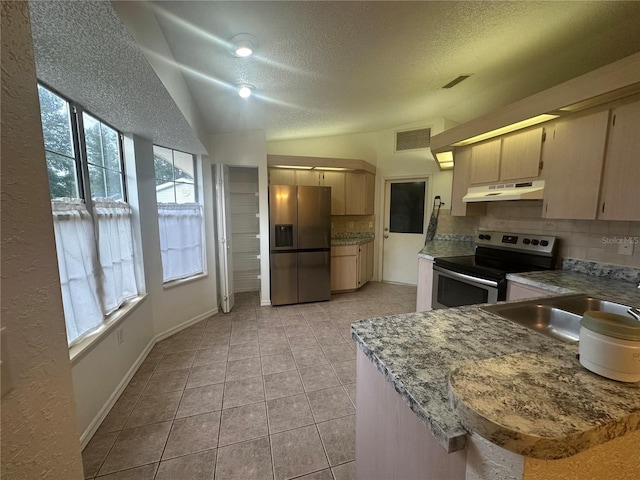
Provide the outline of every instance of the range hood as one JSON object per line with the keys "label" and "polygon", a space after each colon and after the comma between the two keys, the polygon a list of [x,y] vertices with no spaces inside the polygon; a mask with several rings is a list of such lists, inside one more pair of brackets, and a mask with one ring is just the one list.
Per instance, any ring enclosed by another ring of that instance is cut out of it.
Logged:
{"label": "range hood", "polygon": [[534,200],[543,198],[545,180],[500,184],[476,187],[469,187],[467,194],[463,197],[463,201],[468,203],[473,202],[503,201],[516,200]]}

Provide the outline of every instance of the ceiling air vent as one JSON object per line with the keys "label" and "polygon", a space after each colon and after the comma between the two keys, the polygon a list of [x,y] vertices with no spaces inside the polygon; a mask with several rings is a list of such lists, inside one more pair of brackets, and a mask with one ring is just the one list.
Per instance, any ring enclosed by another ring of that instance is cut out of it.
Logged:
{"label": "ceiling air vent", "polygon": [[448,89],[453,87],[465,80],[471,76],[471,74],[462,74],[451,81],[442,87],[444,89]]}
{"label": "ceiling air vent", "polygon": [[430,128],[423,128],[419,129],[396,132],[396,145],[395,152],[427,148],[430,146]]}

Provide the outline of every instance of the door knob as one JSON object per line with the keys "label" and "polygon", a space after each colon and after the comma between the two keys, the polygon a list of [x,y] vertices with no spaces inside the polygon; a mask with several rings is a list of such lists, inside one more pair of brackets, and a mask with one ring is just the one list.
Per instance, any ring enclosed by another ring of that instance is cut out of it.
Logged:
{"label": "door knob", "polygon": [[385,233],[384,238],[389,238],[389,236],[390,235],[386,234]]}

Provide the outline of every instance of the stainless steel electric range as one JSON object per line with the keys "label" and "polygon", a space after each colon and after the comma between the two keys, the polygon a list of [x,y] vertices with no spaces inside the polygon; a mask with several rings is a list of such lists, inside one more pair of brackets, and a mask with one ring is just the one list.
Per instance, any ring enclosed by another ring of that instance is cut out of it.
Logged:
{"label": "stainless steel electric range", "polygon": [[445,308],[484,303],[494,303],[506,299],[506,274],[511,273],[554,269],[558,258],[558,239],[553,236],[486,231],[480,231],[476,238],[475,255],[435,258],[432,293],[432,309]]}

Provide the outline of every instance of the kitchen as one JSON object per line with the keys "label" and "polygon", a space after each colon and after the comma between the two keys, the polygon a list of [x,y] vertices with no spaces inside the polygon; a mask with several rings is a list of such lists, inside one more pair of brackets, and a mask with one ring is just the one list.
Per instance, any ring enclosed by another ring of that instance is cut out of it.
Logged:
{"label": "kitchen", "polygon": [[[217,125],[215,129],[203,128],[204,134],[201,138],[212,161],[225,162],[230,160],[238,166],[258,167],[258,179],[261,195],[259,200],[261,211],[260,223],[262,233],[268,229],[264,213],[267,205],[266,196],[268,181],[267,155],[310,156],[328,158],[364,159],[375,165],[378,184],[375,189],[374,212],[373,218],[358,225],[359,220],[355,218],[342,218],[334,225],[345,233],[350,230],[375,234],[377,244],[374,256],[374,276],[379,275],[382,258],[379,243],[384,235],[381,214],[383,210],[383,179],[413,178],[423,176],[429,177],[429,205],[433,195],[441,195],[445,205],[454,208],[454,201],[450,191],[454,175],[449,171],[441,171],[431,158],[426,159],[424,151],[394,153],[394,140],[396,131],[409,130],[431,125],[433,136],[451,129],[455,123],[442,116],[432,117],[427,114],[426,106],[429,102],[421,103],[416,99],[409,101],[405,111],[419,111],[392,123],[388,122],[380,126],[364,124],[360,132],[342,133],[336,130],[320,129],[315,131],[305,130],[306,139],[285,138],[268,140],[263,132],[258,131],[248,122],[249,131],[234,133],[220,126],[235,116],[246,122],[246,104],[233,103],[206,108],[219,113],[219,119],[212,121]],[[457,117],[457,122],[463,123],[477,116],[545,88],[617,60],[637,51],[634,35],[610,43],[607,60],[595,58],[596,45],[602,37],[583,34],[576,44],[566,44],[560,49],[565,53],[554,58],[544,58],[543,54],[526,61],[516,62],[511,74],[518,77],[512,80],[522,85],[522,92],[516,93],[504,88],[503,80],[511,76],[504,71],[497,70],[492,78],[487,78],[478,73],[475,78],[483,81],[480,90],[471,96],[466,86],[475,80],[473,76],[450,92],[459,98],[458,102],[465,102],[468,109],[466,116]],[[143,315],[153,318],[149,332],[139,333],[143,341],[129,335],[121,348],[116,343],[105,353],[95,352],[103,356],[94,360],[100,362],[104,358],[117,358],[121,363],[103,372],[103,382],[110,390],[105,394],[96,388],[91,391],[82,391],[82,383],[76,382],[76,402],[82,427],[78,431],[84,431],[127,373],[139,354],[144,351],[147,341],[157,333],[179,326],[209,309],[209,304],[203,299],[215,289],[215,279],[194,281],[189,285],[163,292],[161,282],[153,280],[148,302],[142,304],[136,314],[135,321]],[[562,243],[560,248],[573,249],[562,255],[616,264],[636,261],[636,255],[629,257],[617,253],[617,245],[611,244],[593,243],[594,238],[609,235],[615,237],[631,235],[637,227],[637,222],[600,220],[588,221],[574,221],[542,219],[539,205],[523,205],[513,209],[503,206],[488,207],[487,215],[479,217],[461,217],[441,212],[439,233],[446,234],[473,235],[477,229],[523,232],[523,223],[536,226],[532,230],[563,232],[569,234],[572,243]],[[152,56],[148,61],[153,64],[166,87],[174,95],[182,113],[190,122],[193,130],[202,125],[202,119],[198,120],[198,114],[193,114],[193,104],[182,100],[190,98],[189,89],[181,78],[170,80],[164,75],[172,73],[166,65]],[[549,24],[547,33],[538,33],[527,40],[532,45],[539,45],[538,39],[550,36],[550,32],[563,30],[557,23],[571,24],[571,12],[566,14],[549,16],[545,22]],[[451,79],[447,76],[468,72],[473,63],[471,57],[451,66],[452,71],[438,79],[437,88]],[[620,32],[625,31],[624,26],[631,24],[633,32],[637,32],[633,14],[622,13],[613,24]],[[481,36],[473,24],[456,30],[466,32],[461,38],[467,38],[466,46],[470,37]],[[262,272],[268,271],[268,250],[261,245],[260,256]],[[268,275],[263,274],[261,279],[262,301],[268,301]],[[570,73],[564,67],[575,54],[580,58],[579,67]],[[134,26],[126,25],[134,31],[135,40],[141,44],[145,43],[143,32],[135,30]],[[371,99],[378,96],[383,87],[379,85],[372,91],[367,91],[366,96]],[[124,323],[128,332],[138,332],[131,321],[134,315]],[[548,72],[548,76],[542,80],[542,84],[533,85],[535,79],[539,79],[539,71]],[[593,22],[594,17],[600,16],[607,20],[608,11],[597,14],[591,13],[586,16]],[[73,366],[74,381],[78,377],[83,361]],[[518,27],[514,25],[506,34],[513,38],[518,36]],[[384,45],[370,44],[365,47],[384,52]],[[60,417],[67,419],[75,416],[72,408]],[[124,351],[134,339],[138,342],[135,349]],[[581,54],[576,53],[577,43],[582,43],[585,47]],[[72,426],[61,426],[60,431],[74,430],[72,421],[68,423]],[[179,303],[184,306],[185,312],[181,312],[171,306]],[[456,103],[453,99],[448,100],[434,99],[436,103]],[[71,445],[77,438],[74,432],[67,437]],[[71,389],[67,384],[67,393],[63,397],[69,397],[73,405]],[[42,460],[54,469],[58,467],[56,462]],[[493,49],[498,57],[500,53],[495,44],[485,48]],[[484,91],[492,84],[496,85],[498,91]],[[405,45],[413,45],[410,34],[409,39],[403,38]],[[119,4],[113,8],[122,12],[126,5]],[[46,430],[47,422],[42,421],[37,427]],[[301,46],[309,41],[303,34],[300,41]],[[343,105],[350,105],[349,98],[341,98]],[[188,40],[183,45],[197,45],[196,41]],[[372,108],[377,111],[386,110],[378,104]],[[480,52],[471,56],[487,57],[486,53]],[[49,317],[50,309],[43,308],[42,313]],[[449,60],[461,54],[448,53]],[[299,99],[292,104],[304,104],[305,99]],[[409,71],[412,65],[404,65],[401,69]],[[426,30],[436,31],[436,28],[426,28],[424,23],[421,27]],[[427,83],[420,80],[418,91]],[[209,260],[212,272],[215,265],[214,260]],[[69,376],[69,366],[61,375]],[[83,360],[92,361],[90,352]],[[96,28],[92,33],[96,35],[103,30]],[[261,38],[259,42],[265,46],[266,38]],[[212,97],[207,89],[203,97]],[[371,111],[367,111],[363,117],[371,117]],[[70,447],[68,451],[75,452],[78,447]],[[211,186],[207,185],[205,193],[210,193]],[[176,316],[171,319],[163,318],[169,314]],[[85,378],[92,374],[87,367]],[[349,45],[348,39],[341,39],[345,45]],[[16,280],[16,285],[29,285]],[[185,124],[183,119],[173,125]],[[177,59],[179,53],[172,44]],[[526,337],[534,343],[536,337]],[[32,448],[37,449],[38,442],[34,442]],[[154,307],[152,313],[150,305],[152,299]],[[143,92],[136,92],[136,96],[142,96]],[[631,8],[624,4],[620,9]],[[43,208],[43,220],[45,215],[47,209]],[[16,269],[16,279],[22,278],[18,274]],[[316,12],[321,17],[325,17],[321,12]],[[3,413],[6,405],[3,398]],[[145,33],[153,32],[153,27]],[[3,55],[3,63],[8,60]],[[32,311],[30,306],[24,311]],[[488,12],[498,14],[496,10]],[[17,429],[24,429],[24,424]],[[351,31],[345,27],[344,32]],[[12,410],[6,409],[8,415]],[[374,224],[369,227],[370,220]],[[531,7],[519,6],[524,9]],[[357,7],[366,10],[364,6]],[[372,73],[370,77],[378,76]],[[373,30],[380,31],[380,27]],[[301,55],[307,58],[314,57]]]}

